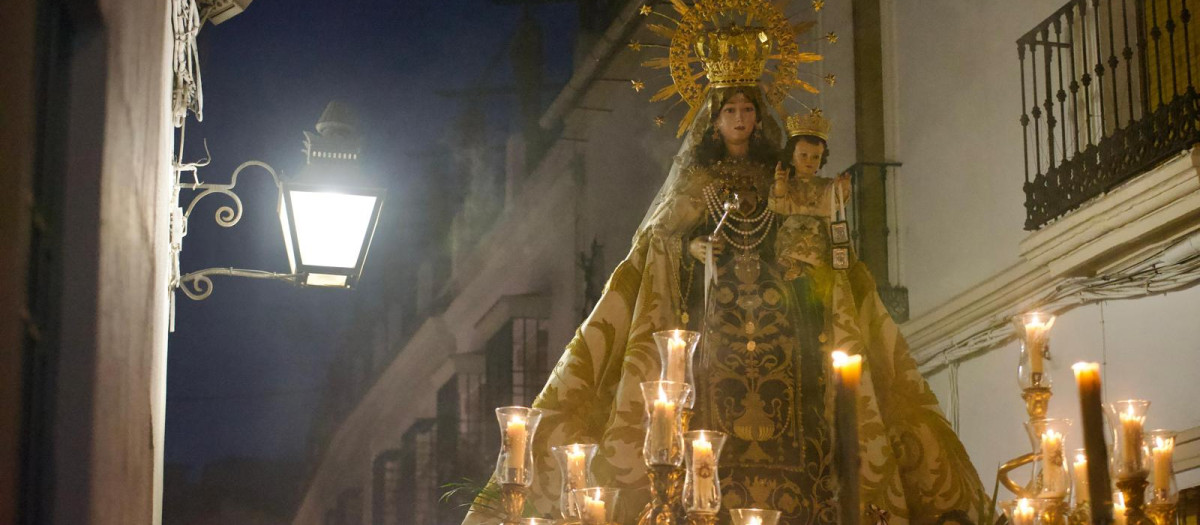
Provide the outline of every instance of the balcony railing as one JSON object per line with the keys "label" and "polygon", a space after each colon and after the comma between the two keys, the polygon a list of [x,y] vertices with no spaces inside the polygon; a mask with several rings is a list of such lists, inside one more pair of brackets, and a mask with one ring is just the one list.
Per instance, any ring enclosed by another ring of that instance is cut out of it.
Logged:
{"label": "balcony railing", "polygon": [[1026,230],[1036,230],[1173,155],[1200,141],[1200,100],[1194,82],[1200,79],[1197,61],[1200,51],[1200,37],[1193,19],[1193,9],[1200,6],[1200,0],[1072,0],[1017,41],[1021,68],[1022,110],[1020,121],[1023,130],[1025,158]]}

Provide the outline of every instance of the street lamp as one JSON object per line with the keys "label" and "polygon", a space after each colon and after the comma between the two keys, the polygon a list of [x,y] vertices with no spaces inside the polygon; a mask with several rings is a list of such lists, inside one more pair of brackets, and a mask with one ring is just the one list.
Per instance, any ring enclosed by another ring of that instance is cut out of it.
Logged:
{"label": "street lamp", "polygon": [[[385,190],[364,185],[358,165],[361,143],[348,108],[335,100],[328,105],[316,127],[317,133],[305,132],[306,165],[295,179],[283,180],[273,167],[261,161],[245,161],[232,174],[229,184],[200,183],[194,173],[208,162],[177,166],[176,201],[181,190],[198,191],[186,208],[176,208],[172,215],[171,249],[174,262],[171,285],[193,300],[205,300],[213,291],[212,275],[220,275],[279,280],[299,285],[333,288],[353,288],[361,275],[385,197]],[[290,274],[232,268],[209,268],[180,275],[179,258],[189,218],[197,203],[208,195],[221,194],[232,200],[232,204],[218,208],[214,218],[218,225],[228,228],[238,224],[242,215],[242,201],[235,191],[239,176],[246,168],[259,168],[271,176],[277,190],[277,208],[290,269]],[[177,177],[187,170],[193,172],[193,183],[184,183]]]}

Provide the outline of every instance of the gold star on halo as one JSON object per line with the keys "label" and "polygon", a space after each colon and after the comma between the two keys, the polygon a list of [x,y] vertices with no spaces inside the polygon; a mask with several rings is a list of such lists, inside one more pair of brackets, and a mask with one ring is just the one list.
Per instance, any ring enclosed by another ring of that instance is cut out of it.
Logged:
{"label": "gold star on halo", "polygon": [[836,44],[836,43],[838,39],[838,35],[834,32],[829,32],[825,37],[826,40],[831,44]]}
{"label": "gold star on halo", "polygon": [[812,0],[812,7],[814,12],[818,12],[823,8],[825,4],[825,0]]}
{"label": "gold star on halo", "polygon": [[[654,117],[654,124],[658,127],[662,127],[665,123],[665,117],[661,115]],[[686,312],[684,315],[687,316]]]}
{"label": "gold star on halo", "polygon": [[631,80],[632,89],[636,92],[641,92],[645,87],[644,82],[637,80]]}
{"label": "gold star on halo", "polygon": [[836,81],[836,75],[832,74],[828,74],[824,77],[824,81],[830,86],[834,86]]}
{"label": "gold star on halo", "polygon": [[633,41],[629,42],[628,47],[635,52],[640,52],[642,48],[642,44],[639,41],[635,40]]}
{"label": "gold star on halo", "polygon": [[639,14],[641,15],[646,16],[650,15],[653,11],[653,10],[649,4],[647,4],[642,6],[639,10]]}

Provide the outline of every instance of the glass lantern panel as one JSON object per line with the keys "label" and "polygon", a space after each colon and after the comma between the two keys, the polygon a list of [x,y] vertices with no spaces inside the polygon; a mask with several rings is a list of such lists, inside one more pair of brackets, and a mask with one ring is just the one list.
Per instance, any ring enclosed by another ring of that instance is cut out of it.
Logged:
{"label": "glass lantern panel", "polygon": [[304,265],[343,268],[354,268],[358,263],[378,197],[365,195],[357,195],[291,190],[295,233],[301,261]]}

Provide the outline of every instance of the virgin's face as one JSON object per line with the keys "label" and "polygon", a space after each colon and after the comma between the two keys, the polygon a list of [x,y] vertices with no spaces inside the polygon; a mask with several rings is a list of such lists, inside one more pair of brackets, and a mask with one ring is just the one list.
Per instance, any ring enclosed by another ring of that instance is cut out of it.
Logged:
{"label": "virgin's face", "polygon": [[737,93],[726,101],[719,111],[714,126],[726,144],[742,144],[748,142],[754,130],[757,118],[755,106],[743,93]]}
{"label": "virgin's face", "polygon": [[815,144],[802,140],[798,140],[795,145],[792,158],[792,164],[797,176],[802,177],[810,177],[814,176],[820,167],[822,155],[824,154],[825,146],[821,144]]}

